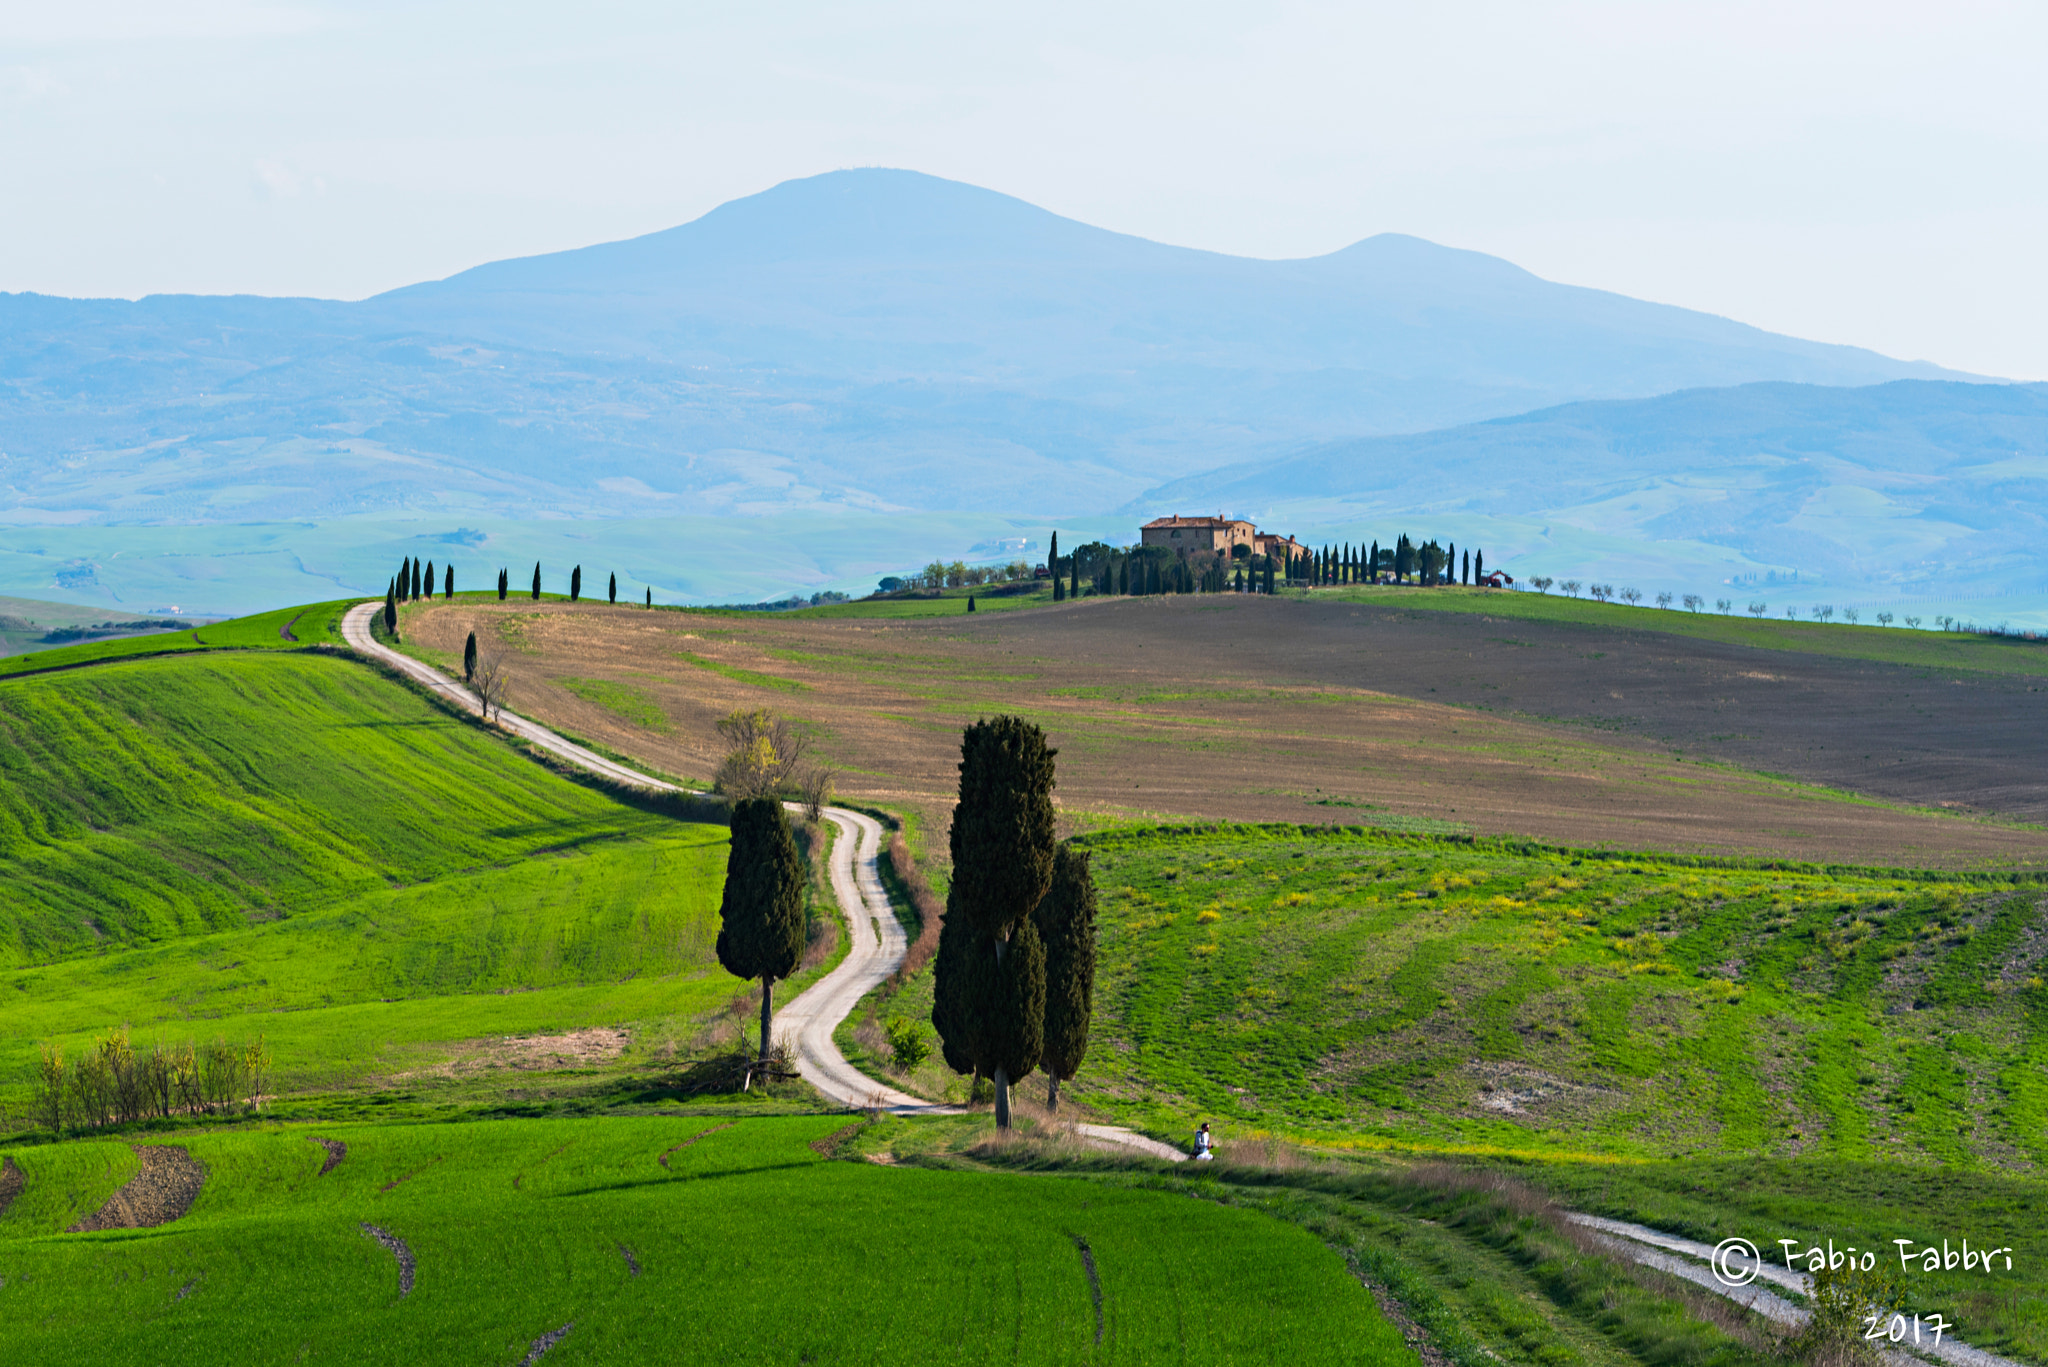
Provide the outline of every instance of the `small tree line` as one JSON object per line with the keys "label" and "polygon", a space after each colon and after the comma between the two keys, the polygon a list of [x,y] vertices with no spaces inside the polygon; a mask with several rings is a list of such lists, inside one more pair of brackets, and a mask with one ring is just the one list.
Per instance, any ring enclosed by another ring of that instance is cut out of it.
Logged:
{"label": "small tree line", "polygon": [[262,1035],[239,1046],[219,1037],[211,1044],[186,1043],[170,1046],[154,1040],[146,1049],[134,1045],[125,1025],[92,1042],[76,1060],[68,1060],[60,1043],[45,1043],[40,1049],[33,1091],[34,1122],[54,1132],[102,1127],[176,1115],[221,1114],[256,1108],[270,1070],[270,1056]]}
{"label": "small tree line", "polygon": [[[1908,629],[1918,629],[1928,620],[1934,629],[2027,639],[2042,639],[2042,634],[2026,629],[2015,629],[2004,623],[1981,627],[1948,614],[1936,615],[1929,619],[1920,614],[1896,614],[1886,608],[1868,612],[1871,622],[1888,629],[1895,621]],[[1599,603],[1619,602],[1631,606],[1642,606],[1646,595],[1634,587],[1566,579],[1537,575],[1525,581],[1539,593],[1546,593],[1553,587],[1572,599],[1584,594]],[[1738,605],[1733,598],[1708,599],[1700,594],[1659,591],[1650,596],[1658,610],[1671,610],[1674,604],[1695,615],[1711,607],[1719,615],[1734,615]],[[1866,612],[1857,606],[1817,603],[1806,605],[1805,616],[1816,624],[1831,625],[1838,616],[1845,625],[1861,625]],[[1741,609],[1753,618],[1761,619],[1774,614],[1766,600],[1748,600]],[[1790,621],[1801,620],[1801,608],[1789,604],[1782,609],[1783,619]]]}

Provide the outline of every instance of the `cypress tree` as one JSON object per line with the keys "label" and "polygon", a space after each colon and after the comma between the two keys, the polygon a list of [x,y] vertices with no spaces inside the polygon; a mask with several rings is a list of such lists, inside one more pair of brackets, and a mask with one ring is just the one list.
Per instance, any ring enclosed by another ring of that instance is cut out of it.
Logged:
{"label": "cypress tree", "polygon": [[994,1080],[998,1128],[1010,1128],[1009,1085],[1036,1067],[1043,1042],[1045,948],[1029,918],[1052,883],[1055,860],[1053,788],[1055,755],[1038,727],[1019,717],[1000,716],[975,722],[963,734],[960,786],[950,836],[954,870],[935,968],[933,1023],[941,1035],[949,1067]]}
{"label": "cypress tree", "polygon": [[411,599],[417,601],[421,595],[421,579],[420,562],[414,561],[413,574],[411,585]]}
{"label": "cypress tree", "polygon": [[1064,601],[1064,582],[1058,566],[1058,543],[1056,529],[1051,535],[1048,568],[1052,581],[1054,602]]}
{"label": "cypress tree", "polygon": [[388,634],[395,635],[397,626],[397,594],[396,579],[388,581],[386,598],[383,615],[385,627]]}
{"label": "cypress tree", "polygon": [[1076,598],[1080,597],[1079,566],[1078,553],[1070,557],[1071,571],[1071,578],[1068,593],[1069,598]]}
{"label": "cypress tree", "polygon": [[1273,594],[1275,590],[1275,570],[1273,557],[1267,556],[1264,577],[1264,592],[1269,595]]}
{"label": "cypress tree", "polygon": [[533,574],[531,592],[532,601],[538,601],[541,596],[541,570],[540,565],[537,561]]}
{"label": "cypress tree", "polygon": [[1444,562],[1444,582],[1455,585],[1458,581],[1458,553],[1454,541],[1448,544]]}
{"label": "cypress tree", "polygon": [[616,604],[618,595],[617,590],[617,581],[615,572],[610,575],[609,582],[609,601],[614,605]]}
{"label": "cypress tree", "polygon": [[444,599],[451,600],[455,591],[454,584],[454,574],[452,564],[444,565],[443,574]]}
{"label": "cypress tree", "polygon": [[433,562],[429,561],[425,565],[424,580],[424,597],[429,600],[433,599],[436,588],[436,572]]}
{"label": "cypress tree", "polygon": [[476,670],[478,650],[475,633],[471,630],[468,634],[464,650],[464,663],[465,683],[473,682]]}
{"label": "cypress tree", "polygon": [[580,599],[581,577],[580,563],[572,568],[572,573],[570,583],[570,601],[574,603]]}
{"label": "cypress tree", "polygon": [[1471,553],[1469,549],[1464,555],[1461,570],[1463,584],[1469,586],[1472,582],[1472,564]]}
{"label": "cypress tree", "polygon": [[1379,555],[1379,549],[1375,538],[1371,543],[1366,564],[1366,582],[1372,583],[1377,581],[1377,570]]}
{"label": "cypress tree", "polygon": [[646,591],[646,607],[651,609],[651,586]]}
{"label": "cypress tree", "polygon": [[976,611],[975,598],[971,591],[967,599],[966,611],[973,614]]}
{"label": "cypress tree", "polygon": [[1092,1014],[1092,993],[1096,959],[1096,899],[1089,868],[1089,854],[1062,843],[1056,855],[1050,888],[1033,914],[1045,954],[1042,1067],[1048,1075],[1048,1109],[1057,1112],[1060,1081],[1072,1079],[1085,1057]]}
{"label": "cypress tree", "polygon": [[497,582],[497,597],[501,602],[507,599],[509,588],[509,573],[507,569],[501,567]]}
{"label": "cypress tree", "polygon": [[1474,569],[1475,583],[1483,580],[1485,576],[1483,557],[1483,549],[1474,552]]}
{"label": "cypress tree", "polygon": [[804,898],[805,872],[780,802],[770,798],[751,798],[736,803],[732,809],[730,847],[716,951],[720,964],[736,977],[762,980],[761,1061],[767,1062],[772,1043],[772,990],[775,980],[787,978],[800,963],[805,931]]}

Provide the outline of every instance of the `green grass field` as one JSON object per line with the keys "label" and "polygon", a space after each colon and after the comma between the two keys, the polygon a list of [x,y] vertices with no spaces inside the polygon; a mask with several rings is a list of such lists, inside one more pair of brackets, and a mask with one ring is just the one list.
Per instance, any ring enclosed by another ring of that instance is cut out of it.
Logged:
{"label": "green grass field", "polygon": [[1917,629],[1751,617],[1742,610],[1750,598],[1738,594],[1733,614],[1633,606],[1562,595],[1446,586],[1428,589],[1361,585],[1290,591],[1291,595],[1324,602],[1353,601],[1394,608],[1479,614],[1504,618],[1668,633],[1723,643],[1941,670],[1964,670],[1997,674],[2048,675],[2048,641],[1933,630],[1929,624]]}
{"label": "green grass field", "polygon": [[2048,1000],[2030,949],[2043,927],[2041,885],[1687,865],[1652,858],[1555,851],[1506,843],[1280,827],[1086,836],[1102,892],[1098,1035],[1075,1094],[1116,1115],[1181,1130],[1202,1114],[1253,1127],[1347,1142],[1561,1156],[1798,1155],[1964,1165],[2048,1163]]}
{"label": "green grass field", "polygon": [[[61,1234],[134,1171],[124,1146],[94,1142],[11,1150],[28,1186],[0,1223],[0,1301],[10,1358],[52,1365],[158,1362],[168,1350],[186,1362],[519,1362],[540,1336],[571,1325],[546,1362],[887,1363],[1019,1362],[1404,1364],[1416,1362],[1335,1253],[1289,1224],[1207,1202],[1084,1181],[826,1162],[811,1146],[843,1128],[844,1117],[725,1119],[676,1116],[418,1126],[270,1127],[181,1138],[209,1176],[187,1217],[155,1231]],[[360,1229],[368,1222],[405,1241],[417,1260],[414,1289],[401,1298],[395,1257]],[[318,1135],[347,1143],[346,1159],[324,1177]],[[1085,1241],[1101,1284],[1099,1321],[1079,1243]]]}
{"label": "green grass field", "polygon": [[273,610],[186,631],[160,633],[50,648],[0,659],[0,678],[64,669],[124,659],[215,650],[293,650],[319,645],[341,645],[340,623],[345,611],[361,599],[349,599]]}
{"label": "green grass field", "polygon": [[18,1111],[36,1039],[71,1043],[126,1022],[139,1039],[268,1035],[286,1086],[330,1086],[401,1057],[423,1042],[703,1014],[741,989],[711,957],[726,848],[724,827],[679,821],[568,781],[359,664],[317,654],[221,653],[121,663],[0,684],[0,870],[9,894],[0,927],[0,1113]]}

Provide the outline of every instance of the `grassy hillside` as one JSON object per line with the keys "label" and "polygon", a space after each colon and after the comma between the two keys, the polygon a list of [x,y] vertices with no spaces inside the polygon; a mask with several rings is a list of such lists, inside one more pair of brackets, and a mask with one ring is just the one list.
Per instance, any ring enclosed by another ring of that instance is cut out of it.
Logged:
{"label": "grassy hillside", "polygon": [[[1288,1362],[1392,1365],[1416,1362],[1335,1253],[1301,1230],[1239,1209],[1095,1183],[825,1162],[813,1147],[844,1127],[844,1117],[740,1120],[677,1117],[427,1126],[280,1127],[183,1139],[209,1175],[187,1217],[159,1230],[71,1236],[60,1232],[125,1180],[135,1163],[122,1146],[81,1144],[13,1150],[28,1186],[0,1223],[0,1263],[11,1353],[46,1364],[156,1362],[167,1342],[189,1361],[519,1362],[541,1336],[571,1325],[547,1362]],[[367,1222],[404,1241],[417,1263],[411,1294],[400,1296],[397,1260],[362,1231]],[[346,1158],[324,1177],[317,1136],[347,1144]],[[1100,1319],[1081,1251],[1084,1242],[1101,1286]]]}
{"label": "grassy hillside", "polygon": [[563,779],[356,663],[324,655],[235,653],[138,661],[0,683],[0,960],[14,989],[0,998],[0,1113],[14,1108],[36,1038],[72,1040],[126,1021],[140,1037],[268,1033],[286,1083],[319,1083],[357,1074],[407,1044],[702,1012],[738,988],[710,955],[725,854],[725,830],[635,808]]}
{"label": "grassy hillside", "polygon": [[1724,589],[1736,606],[1731,614],[1603,603],[1553,592],[1546,594],[1453,587],[1419,589],[1361,585],[1305,590],[1321,601],[1355,601],[1414,610],[1486,614],[1503,618],[1579,624],[1610,629],[1662,632],[1739,645],[1933,669],[2020,675],[2048,675],[2048,641],[1934,630],[1931,621],[1919,628],[1787,620],[1781,616],[1751,617],[1746,612],[1747,603],[1770,595]]}
{"label": "grassy hillside", "polygon": [[341,644],[340,622],[344,612],[360,598],[278,609],[175,633],[162,632],[113,640],[87,642],[33,651],[0,659],[0,677],[35,673],[127,658],[197,652],[216,649],[277,650]]}
{"label": "grassy hillside", "polygon": [[1110,1112],[1180,1127],[1205,1114],[1264,1129],[1364,1142],[1552,1154],[1825,1156],[2033,1168],[2048,1162],[2048,998],[2041,979],[2041,886],[1682,864],[1641,857],[1563,853],[1505,843],[1440,841],[1364,831],[1226,828],[1089,836],[1103,898],[1100,1027],[1076,1094]]}

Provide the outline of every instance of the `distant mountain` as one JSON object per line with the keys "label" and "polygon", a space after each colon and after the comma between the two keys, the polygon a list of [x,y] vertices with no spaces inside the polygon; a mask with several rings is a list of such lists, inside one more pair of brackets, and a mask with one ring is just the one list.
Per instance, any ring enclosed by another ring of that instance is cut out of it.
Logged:
{"label": "distant mountain", "polygon": [[1626,559],[1649,565],[1708,547],[1763,573],[1798,571],[1803,582],[1960,597],[2048,589],[2048,386],[1901,381],[1859,389],[1768,383],[1681,392],[1644,400],[1576,403],[1435,432],[1324,443],[1246,470],[1212,472],[1159,486],[1130,505],[1132,512],[1225,506],[1247,514],[1308,519],[1318,525],[1429,532],[1436,525],[1508,521],[1545,530],[1522,551],[1584,566]]}
{"label": "distant mountain", "polygon": [[1108,510],[1163,479],[1340,437],[1429,429],[1584,398],[1623,398],[1769,379],[1841,386],[1947,375],[1934,367],[1770,334],[1717,317],[1543,281],[1499,259],[1389,234],[1310,260],[1258,261],[1171,247],[1086,226],[990,191],[902,171],[862,169],[785,183],[671,230],[624,242],[490,265],[360,302],[159,296],[133,302],[0,295],[0,521],[49,525],[317,521],[358,515],[530,518],[965,510],[1036,516]]}

